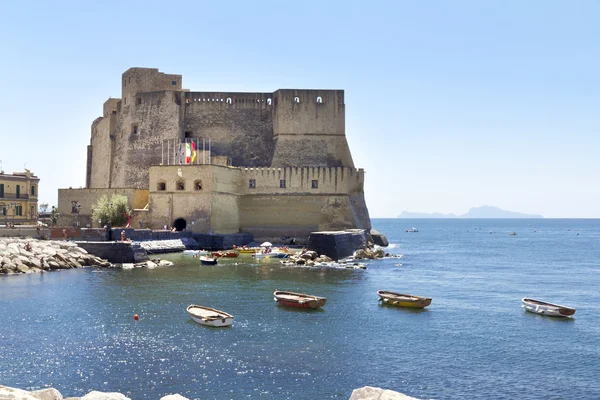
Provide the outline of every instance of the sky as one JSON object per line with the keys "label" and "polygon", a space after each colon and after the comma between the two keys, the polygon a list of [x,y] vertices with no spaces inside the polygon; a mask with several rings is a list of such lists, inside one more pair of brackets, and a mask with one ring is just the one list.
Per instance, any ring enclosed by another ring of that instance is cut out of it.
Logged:
{"label": "sky", "polygon": [[167,73],[183,75],[183,87],[198,91],[273,91],[280,88],[345,89],[346,133],[355,165],[366,170],[365,195],[371,217],[395,217],[402,211],[464,214],[471,207],[486,205],[553,218],[600,218],[600,23],[600,1],[439,1],[435,2],[326,0],[280,1],[69,1],[33,2],[2,0],[0,4],[0,159],[7,174],[28,168],[40,177],[40,201],[56,205],[58,188],[85,187],[86,154],[92,121],[102,114],[102,103],[110,97],[120,97],[120,75],[130,67],[153,67]]}

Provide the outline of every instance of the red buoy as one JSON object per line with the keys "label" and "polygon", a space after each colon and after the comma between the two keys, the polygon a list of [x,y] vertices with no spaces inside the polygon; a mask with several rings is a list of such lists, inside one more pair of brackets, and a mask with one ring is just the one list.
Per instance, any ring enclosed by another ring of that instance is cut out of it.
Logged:
{"label": "red buoy", "polygon": [[133,319],[137,321],[139,318],[137,314],[135,314],[133,318],[135,318]]}

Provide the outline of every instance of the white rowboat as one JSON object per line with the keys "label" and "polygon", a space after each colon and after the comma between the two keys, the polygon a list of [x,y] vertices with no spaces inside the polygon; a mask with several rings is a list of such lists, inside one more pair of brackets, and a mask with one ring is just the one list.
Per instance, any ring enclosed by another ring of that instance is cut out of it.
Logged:
{"label": "white rowboat", "polygon": [[542,315],[557,317],[569,317],[576,313],[576,309],[574,308],[568,307],[546,302],[529,298],[522,298],[522,306],[526,311]]}
{"label": "white rowboat", "polygon": [[200,324],[208,326],[219,327],[224,327],[232,325],[234,317],[226,312],[203,306],[195,305],[191,305],[186,308],[188,313],[194,321]]}

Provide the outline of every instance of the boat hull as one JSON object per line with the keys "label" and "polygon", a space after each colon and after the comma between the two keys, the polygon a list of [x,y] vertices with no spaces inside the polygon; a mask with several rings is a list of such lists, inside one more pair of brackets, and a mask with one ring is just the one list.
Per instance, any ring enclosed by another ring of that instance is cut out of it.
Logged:
{"label": "boat hull", "polygon": [[295,301],[284,300],[280,300],[275,297],[274,300],[280,304],[284,306],[295,308],[308,309],[316,309],[321,307],[325,305],[326,301],[310,301],[302,303]]}
{"label": "boat hull", "polygon": [[208,253],[208,251],[204,250],[184,250],[182,253],[185,255],[198,256],[207,255]]}
{"label": "boat hull", "polygon": [[378,291],[378,295],[383,303],[389,305],[397,307],[418,309],[422,309],[430,305],[433,299],[424,297],[411,295],[407,295],[393,292],[382,291]]}
{"label": "boat hull", "polygon": [[194,322],[202,325],[216,327],[223,327],[232,326],[234,316],[223,311],[218,310],[207,307],[194,305],[190,305],[186,310]]}
{"label": "boat hull", "polygon": [[215,265],[218,263],[218,259],[216,258],[214,258],[200,257],[200,261],[202,265]]}
{"label": "boat hull", "polygon": [[238,257],[239,254],[236,252],[225,252],[227,253],[215,252],[217,253],[213,253],[215,257],[226,258],[233,258]]}
{"label": "boat hull", "polygon": [[233,322],[233,318],[229,318],[229,317],[221,319],[206,320],[192,316],[191,315],[192,320],[193,320],[197,323],[205,326],[220,327],[224,327],[231,326]]}
{"label": "boat hull", "polygon": [[543,302],[531,299],[524,298],[522,301],[522,307],[527,311],[535,314],[553,317],[567,318],[575,314],[576,309],[555,304]]}
{"label": "boat hull", "polygon": [[409,308],[414,308],[421,309],[426,307],[429,306],[430,302],[422,301],[402,301],[387,299],[382,299],[382,301],[386,304],[398,307]]}
{"label": "boat hull", "polygon": [[326,303],[327,299],[323,297],[314,296],[303,294],[290,292],[274,291],[274,299],[277,303],[287,307],[297,308],[304,309],[317,309],[324,306]]}

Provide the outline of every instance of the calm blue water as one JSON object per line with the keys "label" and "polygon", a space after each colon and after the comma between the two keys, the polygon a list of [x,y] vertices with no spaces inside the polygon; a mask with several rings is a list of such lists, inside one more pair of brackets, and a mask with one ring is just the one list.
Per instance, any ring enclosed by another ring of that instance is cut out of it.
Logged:
{"label": "calm blue water", "polygon": [[[178,254],[163,257],[176,261],[176,266],[151,270],[71,270],[37,275],[0,277],[0,384],[23,388],[57,387],[65,396],[80,396],[92,390],[123,392],[134,399],[157,399],[172,392],[199,399],[348,399],[353,389],[371,384],[426,399],[600,399],[600,220],[416,220],[374,219],[374,227],[388,236],[392,251],[405,257],[371,262],[367,270],[317,269],[286,267],[276,264],[245,264],[241,258],[220,266],[198,266],[196,261]],[[276,305],[271,297],[274,289],[308,292],[329,298],[324,309],[314,312],[293,311]],[[233,328],[211,329],[191,322],[184,309],[193,302],[223,309],[236,316]],[[428,310],[417,312],[379,305],[376,292],[380,288],[434,297]],[[519,307],[522,296],[534,297],[577,307],[574,320],[555,319],[526,313]],[[403,231],[414,226],[420,229],[417,234]]]}

